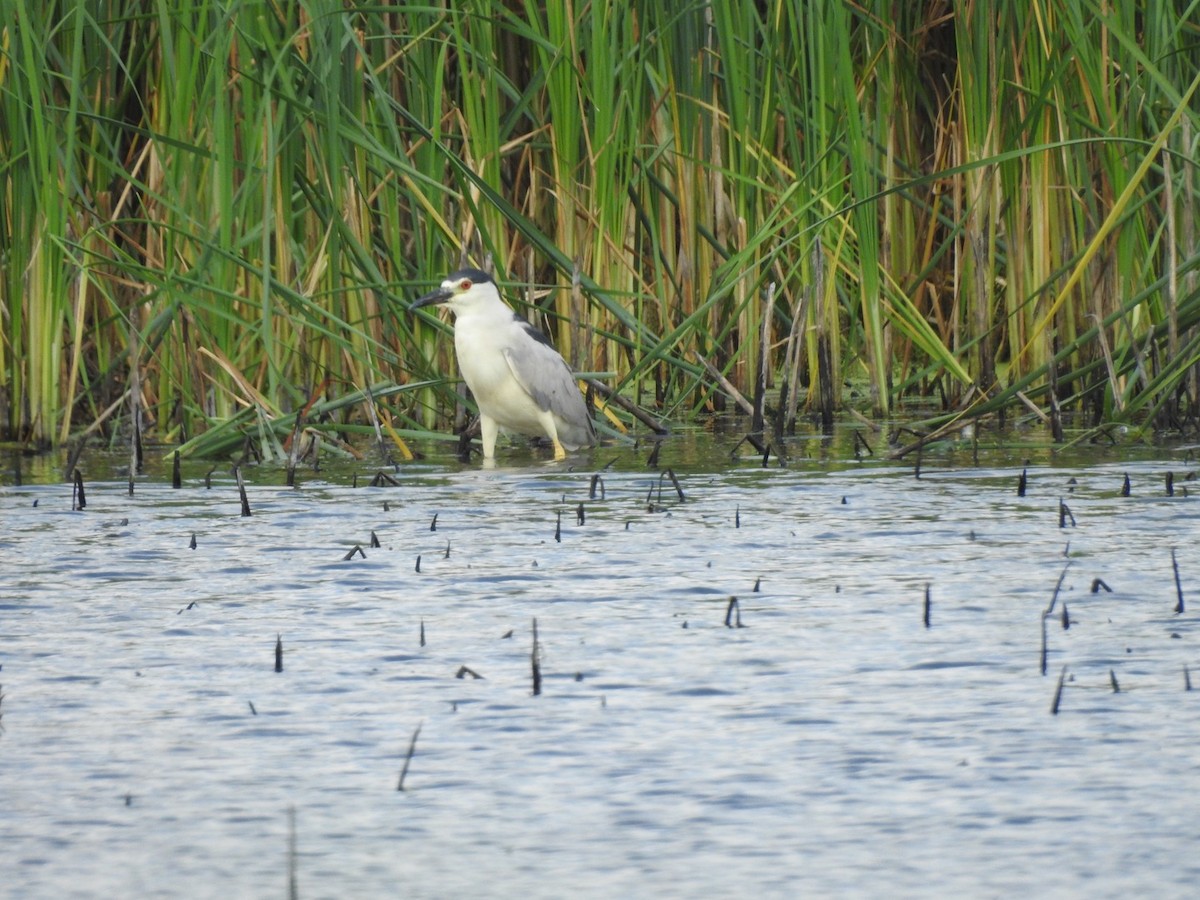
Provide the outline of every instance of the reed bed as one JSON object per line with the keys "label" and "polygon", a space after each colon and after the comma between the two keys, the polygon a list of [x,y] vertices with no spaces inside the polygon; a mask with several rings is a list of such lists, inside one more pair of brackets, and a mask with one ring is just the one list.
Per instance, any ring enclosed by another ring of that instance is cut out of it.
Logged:
{"label": "reed bed", "polygon": [[[383,427],[394,441],[453,430],[469,406],[458,386],[445,324],[406,312],[409,299],[464,262],[493,269],[511,301],[548,331],[575,368],[664,419],[683,422],[727,409],[736,393],[765,404],[780,433],[813,416],[827,425],[848,406],[882,417],[918,410],[926,428],[1013,413],[1054,421],[1070,412],[1095,429],[1120,421],[1156,431],[1197,431],[1200,415],[1200,308],[1196,165],[1200,122],[1200,0],[1146,6],[1083,0],[894,2],[827,0],[664,4],[647,0],[349,5],[315,0],[150,2],[0,0],[0,436],[38,447],[96,436],[112,441],[135,426],[191,455],[225,454],[252,438],[261,456],[287,459],[293,438],[340,440]],[[610,403],[611,422],[634,424],[627,410]]]}

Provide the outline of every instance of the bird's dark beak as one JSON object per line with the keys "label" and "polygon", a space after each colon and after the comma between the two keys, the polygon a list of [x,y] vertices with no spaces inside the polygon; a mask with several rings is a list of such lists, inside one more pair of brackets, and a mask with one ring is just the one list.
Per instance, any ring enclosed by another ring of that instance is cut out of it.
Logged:
{"label": "bird's dark beak", "polygon": [[425,307],[442,303],[448,300],[453,296],[452,292],[440,287],[438,289],[418,299],[410,305],[409,310],[412,311]]}

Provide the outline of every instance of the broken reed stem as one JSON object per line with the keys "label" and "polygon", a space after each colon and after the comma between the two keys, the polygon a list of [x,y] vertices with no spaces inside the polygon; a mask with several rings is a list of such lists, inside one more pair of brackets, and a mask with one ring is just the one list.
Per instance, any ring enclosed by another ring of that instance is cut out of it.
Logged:
{"label": "broken reed stem", "polygon": [[71,480],[74,471],[81,457],[86,445],[84,439],[79,439],[70,445],[70,453],[63,471],[63,476],[64,480]]}
{"label": "broken reed stem", "polygon": [[1177,595],[1177,603],[1174,610],[1177,615],[1183,613],[1185,609],[1184,598],[1182,588],[1178,562],[1175,549],[1171,548],[1171,554],[1172,564]]}
{"label": "broken reed stem", "polygon": [[531,654],[532,686],[532,692],[533,696],[539,696],[541,692],[541,683],[542,681],[540,669],[540,651],[538,635],[537,620],[535,616],[532,621],[532,634],[533,636]]}
{"label": "broken reed stem", "polygon": [[251,517],[251,512],[247,494],[240,470],[240,466],[236,466],[233,470],[237,485],[241,504],[241,517]]}
{"label": "broken reed stem", "polygon": [[423,721],[418,725],[413,734],[403,763],[398,782],[397,791],[402,792],[405,790],[404,785],[405,778],[409,769],[411,761],[415,752],[416,744],[423,725]]}
{"label": "broken reed stem", "polygon": [[924,627],[927,629],[931,628],[931,585],[927,582],[925,586],[924,597],[924,610],[923,615]]}
{"label": "broken reed stem", "polygon": [[1067,666],[1063,666],[1057,685],[1051,709],[1052,715],[1058,715],[1061,701],[1062,694],[1065,682],[1065,677],[1067,673]]}
{"label": "broken reed stem", "polygon": [[274,671],[280,674],[283,670],[283,651],[281,638],[281,634],[277,636],[277,641],[275,647],[275,666]]}
{"label": "broken reed stem", "polygon": [[669,429],[635,404],[607,385],[600,381],[588,379],[586,382],[590,388],[603,397],[608,404],[616,406],[631,414],[658,435],[664,435],[669,434]]}
{"label": "broken reed stem", "polygon": [[744,628],[740,615],[740,602],[736,596],[731,596],[728,604],[724,623],[726,628]]}
{"label": "broken reed stem", "polygon": [[662,483],[664,478],[669,478],[677,494],[679,502],[685,502],[685,496],[678,479],[672,468],[668,468],[660,474],[658,483],[659,499],[661,505]]}
{"label": "broken reed stem", "polygon": [[298,463],[300,439],[303,419],[303,411],[297,414],[291,437],[290,445],[288,449],[288,460],[286,470],[286,486],[295,487],[295,471]]}
{"label": "broken reed stem", "polygon": [[[129,389],[131,428],[130,462],[128,480],[128,494],[131,498],[134,494],[135,476],[142,472],[143,466],[141,435],[141,393],[138,336],[136,323],[131,323],[130,358],[130,380]],[[131,315],[136,319],[136,313],[131,311]]]}
{"label": "broken reed stem", "polygon": [[172,473],[172,489],[181,489],[181,479],[180,454],[177,449],[173,454]]}
{"label": "broken reed stem", "polygon": [[390,454],[390,450],[385,440],[371,390],[368,386],[365,390],[366,396],[365,403],[374,431],[381,457],[387,465],[394,465],[394,461]]}
{"label": "broken reed stem", "polygon": [[79,469],[75,467],[73,475],[74,480],[72,500],[72,509],[76,511],[82,511],[86,506],[86,499],[83,480]]}
{"label": "broken reed stem", "polygon": [[753,419],[755,412],[753,405],[746,399],[722,373],[719,369],[701,355],[697,350],[693,349],[692,353],[694,357],[706,370],[713,379],[720,385],[722,389],[739,407],[745,414]]}
{"label": "broken reed stem", "polygon": [[1047,622],[1047,618],[1044,614],[1040,619],[1041,632],[1040,672],[1044,677],[1047,673],[1048,641],[1046,620]]}
{"label": "broken reed stem", "polygon": [[1069,560],[1058,579],[1050,603],[1044,611],[1040,621],[1041,627],[1041,645],[1040,668],[1043,677],[1047,674],[1048,643],[1046,622],[1053,612],[1056,605],[1061,588],[1071,564]]}
{"label": "broken reed stem", "polygon": [[288,841],[288,878],[289,888],[288,892],[289,900],[299,900],[297,872],[297,843],[295,806],[291,805],[288,811],[289,836]]}

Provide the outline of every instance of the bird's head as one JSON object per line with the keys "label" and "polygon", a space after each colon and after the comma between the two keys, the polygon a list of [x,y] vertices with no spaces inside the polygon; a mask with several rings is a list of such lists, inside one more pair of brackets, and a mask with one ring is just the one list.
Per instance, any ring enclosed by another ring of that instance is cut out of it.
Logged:
{"label": "bird's head", "polygon": [[449,275],[436,290],[418,299],[410,307],[410,311],[433,305],[443,305],[449,307],[457,316],[501,301],[495,282],[489,275],[481,270],[472,268],[463,268]]}

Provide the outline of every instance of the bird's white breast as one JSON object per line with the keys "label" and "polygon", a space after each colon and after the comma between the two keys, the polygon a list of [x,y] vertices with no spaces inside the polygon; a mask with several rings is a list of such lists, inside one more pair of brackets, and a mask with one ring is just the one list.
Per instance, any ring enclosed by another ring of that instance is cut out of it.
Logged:
{"label": "bird's white breast", "polygon": [[512,346],[515,340],[526,339],[511,309],[503,305],[458,314],[455,323],[455,345],[460,371],[482,412],[496,420],[502,427],[525,432],[538,432],[537,406],[516,380],[504,356],[504,348]]}

